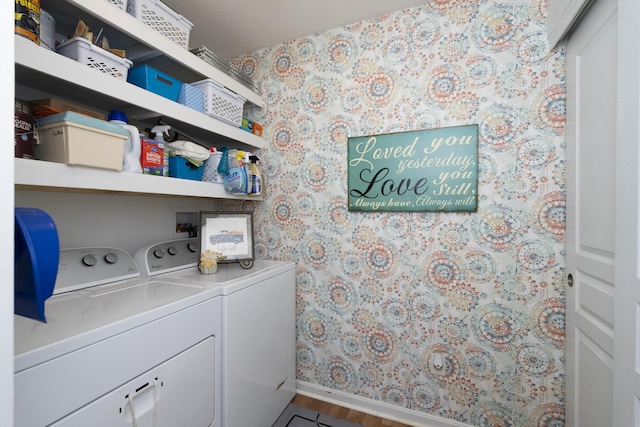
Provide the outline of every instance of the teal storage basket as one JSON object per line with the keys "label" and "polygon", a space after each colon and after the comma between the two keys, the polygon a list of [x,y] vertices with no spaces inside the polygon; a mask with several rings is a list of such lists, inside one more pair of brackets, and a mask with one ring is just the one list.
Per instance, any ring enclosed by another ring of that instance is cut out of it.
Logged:
{"label": "teal storage basket", "polygon": [[170,177],[200,181],[202,177],[204,168],[203,165],[198,167],[185,158],[180,156],[173,156],[169,158],[169,175]]}
{"label": "teal storage basket", "polygon": [[142,65],[131,68],[128,73],[127,80],[128,82],[164,97],[173,101],[177,101],[183,82],[180,81],[166,74],[147,65]]}

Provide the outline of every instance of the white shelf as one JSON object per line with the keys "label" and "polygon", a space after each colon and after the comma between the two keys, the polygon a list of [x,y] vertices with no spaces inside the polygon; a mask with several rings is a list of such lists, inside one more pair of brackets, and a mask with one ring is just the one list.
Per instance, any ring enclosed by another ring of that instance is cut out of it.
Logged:
{"label": "white shelf", "polygon": [[74,5],[113,27],[135,39],[152,49],[162,52],[162,56],[169,58],[195,72],[212,79],[245,98],[251,103],[262,108],[262,100],[260,96],[227,74],[221,71],[199,58],[188,50],[171,41],[155,30],[123,11],[104,0],[65,0],[70,4]]}
{"label": "white shelf", "polygon": [[161,196],[237,199],[242,200],[262,200],[262,196],[258,197],[245,195],[237,196],[228,193],[221,184],[124,172],[68,165],[43,161],[15,158],[15,175],[14,180],[16,189],[54,191],[66,191],[145,194]]}
{"label": "white shelf", "polygon": [[[23,37],[15,36],[15,62],[17,67],[21,67],[24,73],[16,72],[16,83],[25,85],[39,85],[38,89],[42,90],[49,86],[51,91],[61,93],[70,92],[63,97],[70,99],[81,99],[87,102],[94,102],[94,106],[127,105],[115,109],[126,109],[130,119],[136,119],[137,115],[142,120],[152,117],[167,117],[182,123],[184,127],[201,139],[206,139],[208,134],[213,141],[219,135],[224,142],[216,145],[229,145],[228,142],[233,141],[260,149],[263,145],[262,138],[156,94],[77,62],[37,45]],[[115,8],[106,3],[110,7]]]}
{"label": "white shelf", "polygon": [[[171,125],[180,133],[206,146],[229,147],[252,151],[264,147],[262,138],[129,83],[106,74],[35,44],[23,37],[15,36],[16,95],[33,92],[63,99],[106,112],[114,109],[125,111],[130,121],[136,125],[153,127],[159,119]],[[247,99],[247,107],[262,107],[262,98],[243,84],[209,64],[127,13],[104,0],[49,0],[45,8],[56,20],[56,32],[61,34],[72,33],[78,20],[83,19],[93,31],[104,29],[112,47],[123,48],[136,66],[146,63],[186,83],[207,79],[214,80]],[[263,199],[246,195],[236,196],[225,191],[223,185],[198,181],[89,168],[28,159],[15,159],[15,184],[17,190],[32,190],[144,194],[161,196],[257,200]]]}

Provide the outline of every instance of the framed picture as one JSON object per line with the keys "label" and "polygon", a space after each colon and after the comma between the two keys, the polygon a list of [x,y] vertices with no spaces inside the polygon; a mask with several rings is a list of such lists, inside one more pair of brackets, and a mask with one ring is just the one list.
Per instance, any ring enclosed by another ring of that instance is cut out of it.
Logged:
{"label": "framed picture", "polygon": [[219,261],[220,263],[237,262],[243,263],[252,262],[254,258],[253,229],[253,216],[251,212],[214,212],[200,211],[201,243],[200,247],[202,252],[209,250],[221,253],[225,258]]}

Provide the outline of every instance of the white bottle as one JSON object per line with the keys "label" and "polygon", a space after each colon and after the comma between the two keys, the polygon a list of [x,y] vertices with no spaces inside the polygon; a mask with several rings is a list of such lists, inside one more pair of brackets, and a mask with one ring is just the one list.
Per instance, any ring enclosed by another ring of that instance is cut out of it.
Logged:
{"label": "white bottle", "polygon": [[125,142],[124,147],[122,171],[137,173],[142,173],[141,158],[141,149],[140,136],[137,127],[128,124],[128,120],[123,112],[116,110],[112,110],[108,117],[110,122],[119,124],[129,132],[129,137]]}
{"label": "white bottle", "polygon": [[169,150],[166,146],[164,137],[165,133],[171,129],[171,126],[167,125],[158,125],[153,127],[151,131],[151,137],[161,145],[163,149],[163,176],[168,177],[169,175],[169,159],[170,155]]}

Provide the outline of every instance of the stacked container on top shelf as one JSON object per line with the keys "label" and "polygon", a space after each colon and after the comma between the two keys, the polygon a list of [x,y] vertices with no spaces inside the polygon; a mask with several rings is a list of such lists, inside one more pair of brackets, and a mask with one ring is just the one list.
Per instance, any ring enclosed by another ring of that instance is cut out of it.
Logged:
{"label": "stacked container on top shelf", "polygon": [[126,11],[127,5],[127,0],[105,0],[115,6],[124,11]]}
{"label": "stacked container on top shelf", "polygon": [[[125,57],[125,50],[112,49],[108,44],[101,43],[102,28],[93,42],[95,36],[83,22],[79,21],[75,36],[58,44],[56,51],[62,55],[117,78],[133,84],[221,121],[261,136],[260,125],[251,123],[247,126],[248,121],[243,117],[244,107],[247,99],[230,90],[216,81],[209,78],[194,82],[183,82],[161,71],[144,64],[135,64]],[[193,24],[159,0],[105,0],[124,13],[127,13],[182,47],[188,50],[189,35]],[[257,90],[251,79],[246,74],[231,68],[228,62],[220,58],[205,47],[200,47],[189,51],[252,90]],[[85,32],[78,35],[78,28],[83,28]]]}
{"label": "stacked container on top shelf", "polygon": [[234,69],[229,63],[229,62],[221,58],[205,46],[201,46],[196,48],[190,49],[191,52],[199,58],[218,69],[219,70],[224,72],[248,88],[258,93],[258,87],[256,87],[251,77],[242,71]]}
{"label": "stacked container on top shelf", "polygon": [[128,13],[160,33],[185,49],[188,49],[189,37],[190,32],[193,27],[192,23],[163,3],[158,0],[128,0],[126,9]]}

